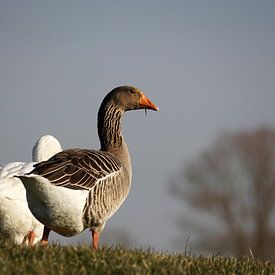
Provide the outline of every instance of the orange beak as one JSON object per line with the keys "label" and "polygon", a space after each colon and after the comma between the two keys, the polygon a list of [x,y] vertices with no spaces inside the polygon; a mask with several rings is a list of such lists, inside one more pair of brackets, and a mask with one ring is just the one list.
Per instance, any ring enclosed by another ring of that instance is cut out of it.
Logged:
{"label": "orange beak", "polygon": [[140,106],[146,108],[144,109],[149,109],[157,111],[159,111],[159,108],[152,102],[142,93],[142,96],[139,103],[140,103]]}

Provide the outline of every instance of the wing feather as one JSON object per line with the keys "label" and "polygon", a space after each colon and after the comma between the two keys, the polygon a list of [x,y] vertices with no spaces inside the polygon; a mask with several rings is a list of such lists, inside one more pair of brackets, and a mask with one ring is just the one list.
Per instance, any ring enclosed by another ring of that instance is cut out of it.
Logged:
{"label": "wing feather", "polygon": [[68,149],[70,150],[65,150],[55,155],[47,161],[41,162],[34,165],[34,169],[31,173],[40,175],[48,179],[53,185],[66,187],[72,189],[84,189],[88,190],[94,187],[97,183],[101,182],[105,178],[111,176],[122,170],[123,166],[119,159],[111,153],[100,151],[81,149]]}

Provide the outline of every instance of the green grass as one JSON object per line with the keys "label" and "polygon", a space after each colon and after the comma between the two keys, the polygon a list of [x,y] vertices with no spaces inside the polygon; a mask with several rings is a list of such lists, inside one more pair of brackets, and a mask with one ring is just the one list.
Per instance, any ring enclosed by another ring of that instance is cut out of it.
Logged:
{"label": "green grass", "polygon": [[139,250],[127,250],[119,248],[103,248],[96,251],[88,247],[78,246],[79,247],[53,245],[46,247],[35,247],[33,248],[14,246],[7,243],[0,242],[0,274],[258,274],[275,274],[275,263],[254,261],[248,258],[238,259],[233,258],[213,257],[208,258],[200,257],[192,257],[181,254],[176,254],[172,255]]}

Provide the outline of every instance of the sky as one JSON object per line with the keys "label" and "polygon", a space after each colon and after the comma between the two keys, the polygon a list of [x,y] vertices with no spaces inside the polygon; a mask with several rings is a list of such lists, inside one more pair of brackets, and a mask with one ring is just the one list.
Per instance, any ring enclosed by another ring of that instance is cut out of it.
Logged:
{"label": "sky", "polygon": [[[185,164],[213,142],[222,131],[235,131],[266,126],[275,128],[275,2],[271,0],[216,1],[212,0],[174,1],[37,1],[1,0],[0,8],[0,164],[16,161],[31,162],[31,149],[38,138],[47,133],[58,138],[64,148],[99,148],[96,124],[98,108],[105,94],[117,86],[128,84],[138,87],[160,108],[160,112],[149,112],[146,117],[142,111],[126,112],[123,123],[123,132],[131,154],[133,170],[132,188],[126,201],[107,224],[107,230],[119,230],[130,234],[136,247],[153,247],[158,250],[174,251],[175,236],[179,233],[175,222],[182,206],[169,193],[170,179],[178,174]],[[53,234],[53,239],[68,243],[77,242],[78,238],[66,239]],[[180,233],[192,239],[192,231]],[[84,232],[82,238],[89,238],[89,232]]]}

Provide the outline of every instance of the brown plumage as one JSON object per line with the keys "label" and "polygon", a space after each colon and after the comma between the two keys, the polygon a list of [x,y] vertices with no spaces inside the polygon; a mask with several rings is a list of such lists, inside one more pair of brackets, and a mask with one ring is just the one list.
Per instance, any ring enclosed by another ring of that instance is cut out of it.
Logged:
{"label": "brown plumage", "polygon": [[83,149],[68,149],[70,150],[65,150],[57,154],[47,161],[41,162],[34,165],[34,170],[30,174],[36,174],[47,178],[53,185],[66,187],[72,189],[84,189],[88,190],[92,188],[97,181],[104,178],[112,173],[119,172],[122,168],[122,162],[115,156],[108,152]]}

